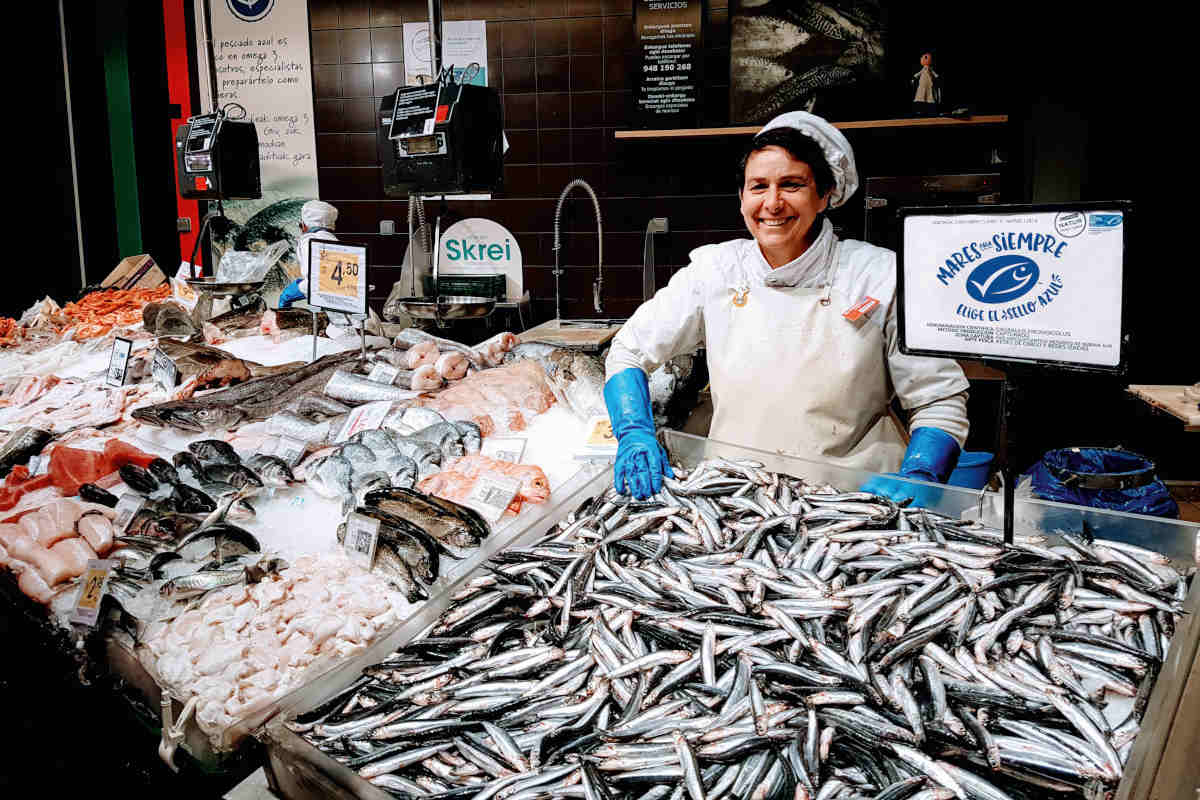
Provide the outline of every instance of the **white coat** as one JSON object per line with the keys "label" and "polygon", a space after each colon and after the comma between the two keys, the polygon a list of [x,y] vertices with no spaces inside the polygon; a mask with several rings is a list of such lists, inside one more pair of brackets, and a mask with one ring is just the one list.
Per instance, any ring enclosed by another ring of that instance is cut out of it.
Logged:
{"label": "white coat", "polygon": [[[826,219],[817,240],[796,260],[772,270],[754,240],[740,239],[695,249],[690,264],[638,310],[615,337],[606,364],[607,377],[634,366],[649,373],[675,355],[706,347],[714,412],[710,437],[740,445],[882,472],[898,470],[906,445],[886,409],[894,395],[910,414],[910,427],[937,427],[964,444],[967,435],[966,378],[955,360],[903,355],[899,350],[895,300],[896,260],[894,252],[855,240],[839,241]],[[854,323],[842,315],[868,296],[880,305]]]}
{"label": "white coat", "polygon": [[330,229],[322,227],[310,227],[308,231],[298,237],[296,247],[297,259],[301,272],[300,276],[302,280],[299,286],[305,297],[309,297],[309,287],[308,283],[309,271],[309,242],[313,240],[332,241],[338,241],[337,237]]}

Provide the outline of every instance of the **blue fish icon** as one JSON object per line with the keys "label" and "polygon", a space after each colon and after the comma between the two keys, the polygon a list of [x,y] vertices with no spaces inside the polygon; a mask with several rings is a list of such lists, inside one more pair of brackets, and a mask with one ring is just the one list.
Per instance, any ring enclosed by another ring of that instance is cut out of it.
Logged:
{"label": "blue fish icon", "polygon": [[1123,215],[1119,213],[1093,213],[1089,215],[1089,227],[1094,229],[1097,228],[1112,228],[1120,226],[1123,220]]}
{"label": "blue fish icon", "polygon": [[1040,272],[1038,265],[1029,256],[1009,254],[996,257],[984,262],[974,269],[967,277],[965,285],[968,293],[973,299],[985,303],[1002,303],[1012,301],[1024,295],[1036,285]]}

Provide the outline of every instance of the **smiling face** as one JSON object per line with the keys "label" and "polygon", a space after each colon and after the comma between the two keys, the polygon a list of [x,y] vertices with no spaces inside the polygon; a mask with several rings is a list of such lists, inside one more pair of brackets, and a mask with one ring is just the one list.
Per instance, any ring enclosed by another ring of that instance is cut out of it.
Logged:
{"label": "smiling face", "polygon": [[748,230],[755,239],[768,263],[774,268],[786,264],[805,252],[819,233],[813,224],[817,216],[827,208],[828,193],[823,196],[819,193],[811,167],[805,162],[797,160],[785,148],[773,145],[751,154],[746,164],[744,184],[739,193],[741,212]]}

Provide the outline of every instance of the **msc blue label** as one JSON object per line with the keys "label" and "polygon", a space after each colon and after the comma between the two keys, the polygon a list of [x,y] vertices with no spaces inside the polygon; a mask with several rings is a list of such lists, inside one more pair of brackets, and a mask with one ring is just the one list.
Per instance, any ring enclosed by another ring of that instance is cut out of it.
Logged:
{"label": "msc blue label", "polygon": [[1123,215],[1119,213],[1091,213],[1089,216],[1089,228],[1114,228],[1120,226],[1123,220]]}
{"label": "msc blue label", "polygon": [[977,301],[992,304],[1010,302],[1024,295],[1036,285],[1040,271],[1038,265],[1027,256],[1011,254],[993,258],[979,265],[967,276],[966,289],[969,295]]}
{"label": "msc blue label", "polygon": [[227,6],[232,14],[243,21],[252,22],[260,21],[268,15],[272,9],[275,0],[226,0]]}

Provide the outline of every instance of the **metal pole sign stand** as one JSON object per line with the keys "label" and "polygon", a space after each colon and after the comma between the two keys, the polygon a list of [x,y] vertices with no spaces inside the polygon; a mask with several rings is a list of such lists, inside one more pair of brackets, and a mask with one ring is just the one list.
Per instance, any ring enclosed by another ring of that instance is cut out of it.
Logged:
{"label": "metal pole sign stand", "polygon": [[337,241],[310,239],[309,244],[309,304],[313,311],[313,361],[317,359],[317,317],[318,309],[362,317],[361,334],[361,359],[366,360],[365,325],[368,314],[368,293],[369,250],[367,246],[349,244]]}
{"label": "metal pole sign stand", "polygon": [[975,359],[1006,372],[1001,391],[1000,421],[1007,448],[1000,468],[1004,479],[1004,541],[1011,544],[1014,534],[1016,468],[1012,445],[1019,408],[1020,383],[1032,376],[1066,372],[1118,375],[1126,371],[1125,293],[1128,237],[1132,206],[1124,201],[1061,204],[900,208],[900,238],[897,274],[897,317],[900,351],[907,355]]}

